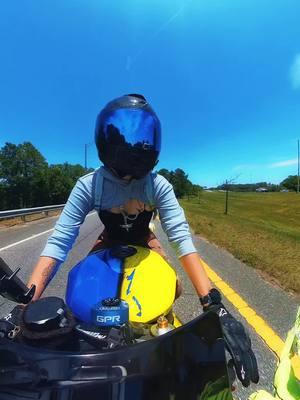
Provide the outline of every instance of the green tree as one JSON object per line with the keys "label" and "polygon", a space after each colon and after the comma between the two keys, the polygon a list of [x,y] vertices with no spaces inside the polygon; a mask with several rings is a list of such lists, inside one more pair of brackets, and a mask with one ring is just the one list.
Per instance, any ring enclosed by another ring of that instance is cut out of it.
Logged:
{"label": "green tree", "polygon": [[188,195],[191,189],[191,183],[188,179],[188,175],[181,169],[177,168],[174,172],[172,179],[173,182],[171,182],[173,185],[176,196],[176,197],[181,198],[186,195]]}
{"label": "green tree", "polygon": [[289,175],[286,179],[281,182],[280,185],[290,190],[297,191],[297,175]]}
{"label": "green tree", "polygon": [[170,182],[171,180],[171,172],[164,168],[164,169],[159,170],[158,173],[159,174],[163,176]]}
{"label": "green tree", "polygon": [[164,176],[172,185],[173,186],[176,197],[181,198],[184,196],[189,196],[197,194],[200,186],[198,185],[193,185],[191,181],[188,178],[188,176],[182,169],[178,168],[174,171],[170,171],[166,169],[162,169],[158,171],[159,174]]}
{"label": "green tree", "polygon": [[40,152],[29,142],[17,145],[11,143],[7,143],[0,150],[0,209],[8,209],[40,206],[65,203],[75,183],[79,177],[94,170],[91,169],[87,170],[78,164],[72,165],[67,163],[48,166],[47,162]]}
{"label": "green tree", "polygon": [[7,208],[7,187],[4,182],[0,181],[0,210],[3,210]]}
{"label": "green tree", "polygon": [[78,179],[85,174],[93,171],[93,169],[89,169],[87,170],[79,164],[73,165],[67,163],[62,164],[49,165],[47,176],[48,190],[48,204],[62,204],[66,202],[69,195],[73,187]]}
{"label": "green tree", "polygon": [[46,175],[47,164],[44,158],[38,150],[29,142],[25,142],[22,144],[17,145],[10,143],[6,143],[4,147],[0,150],[0,179],[5,187],[7,203],[10,208],[30,207],[36,204],[37,200],[35,197],[36,191],[35,189],[38,185],[40,193],[42,191],[42,187],[46,187]]}
{"label": "green tree", "polygon": [[63,163],[65,164],[59,164],[55,165],[62,169],[62,171],[64,175],[65,175],[72,180],[73,183],[75,183],[79,177],[80,177],[88,173],[93,171],[93,169],[89,169],[87,170],[82,166],[80,164],[76,164],[74,165],[67,163]]}
{"label": "green tree", "polygon": [[65,203],[73,187],[74,182],[70,176],[69,176],[61,165],[51,165],[48,169],[47,174],[48,196],[48,204],[51,205],[57,204],[61,204]]}
{"label": "green tree", "polygon": [[193,184],[192,187],[192,195],[194,196],[198,196],[200,192],[204,191],[203,190],[203,187],[197,184]]}

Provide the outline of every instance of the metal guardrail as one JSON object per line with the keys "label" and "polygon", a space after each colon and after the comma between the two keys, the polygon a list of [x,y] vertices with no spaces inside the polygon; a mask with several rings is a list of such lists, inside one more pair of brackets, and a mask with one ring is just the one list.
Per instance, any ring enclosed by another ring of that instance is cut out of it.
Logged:
{"label": "metal guardrail", "polygon": [[20,216],[21,216],[24,220],[26,215],[34,214],[38,213],[42,213],[42,212],[48,215],[48,212],[54,210],[63,208],[66,204],[63,204],[59,205],[53,205],[40,207],[30,208],[19,209],[3,211],[0,211],[0,220],[5,219],[12,218]]}

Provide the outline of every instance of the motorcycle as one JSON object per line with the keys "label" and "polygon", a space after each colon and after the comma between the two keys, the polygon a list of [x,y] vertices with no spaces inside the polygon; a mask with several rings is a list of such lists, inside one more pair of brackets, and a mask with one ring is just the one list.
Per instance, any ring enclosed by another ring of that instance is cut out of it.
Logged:
{"label": "motorcycle", "polygon": [[173,312],[173,304],[175,300],[176,274],[166,261],[156,253],[148,249],[130,246],[119,246],[90,254],[69,272],[65,301],[57,297],[47,297],[31,302],[35,288],[29,288],[17,277],[18,269],[14,273],[0,257],[0,295],[19,304],[13,313],[0,321],[0,400],[27,400],[31,399],[48,400],[77,400],[85,398],[92,400],[176,400],[232,400],[231,388],[232,376],[226,360],[224,342],[218,317],[214,313],[208,312],[183,325]]}

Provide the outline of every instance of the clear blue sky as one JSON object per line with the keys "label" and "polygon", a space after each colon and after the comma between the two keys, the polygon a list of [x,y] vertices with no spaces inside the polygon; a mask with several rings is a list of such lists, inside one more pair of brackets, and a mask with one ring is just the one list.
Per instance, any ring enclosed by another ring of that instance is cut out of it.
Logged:
{"label": "clear blue sky", "polygon": [[93,143],[94,123],[98,111],[110,99],[129,92],[140,92],[148,98],[161,119],[163,130],[162,147],[159,168],[173,169],[180,167],[186,171],[193,182],[210,186],[218,185],[228,178],[233,178],[238,182],[253,182],[260,181],[279,182],[290,174],[297,174],[297,140],[300,136],[300,0],[189,0],[115,0],[42,0],[10,1],[1,3],[0,26],[0,147],[7,141],[15,143],[32,142],[50,163],[84,163],[84,143],[92,143],[88,148],[88,166],[95,167],[99,165]]}

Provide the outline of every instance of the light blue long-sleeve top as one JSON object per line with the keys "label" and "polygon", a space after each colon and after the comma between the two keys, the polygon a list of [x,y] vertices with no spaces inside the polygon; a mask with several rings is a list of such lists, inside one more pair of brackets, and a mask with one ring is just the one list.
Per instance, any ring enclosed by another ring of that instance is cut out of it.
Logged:
{"label": "light blue long-sleeve top", "polygon": [[[163,229],[176,252],[179,257],[196,252],[184,213],[175,196],[172,185],[162,176],[155,173],[151,173],[152,191],[152,200],[149,200],[149,191],[146,186],[149,181],[149,176],[128,182],[120,179],[115,176],[105,167],[101,167],[100,172],[103,177],[101,196],[101,209],[105,210],[109,210],[113,207],[118,207],[127,203],[131,199],[139,200],[148,205],[157,209]],[[57,222],[53,233],[48,239],[47,243],[41,255],[51,257],[62,262],[66,259],[68,253],[71,249],[78,235],[80,227],[88,213],[95,208],[96,178],[97,170],[78,179]]]}

